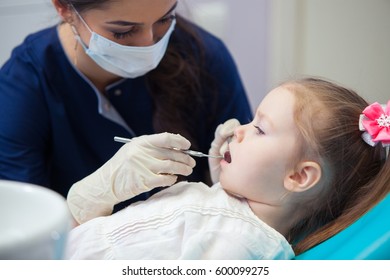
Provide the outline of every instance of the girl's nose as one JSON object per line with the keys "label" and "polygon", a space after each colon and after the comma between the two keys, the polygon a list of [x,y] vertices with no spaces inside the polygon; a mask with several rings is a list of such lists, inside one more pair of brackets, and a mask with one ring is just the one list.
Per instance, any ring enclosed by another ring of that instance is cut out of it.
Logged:
{"label": "girl's nose", "polygon": [[237,142],[240,143],[244,138],[245,131],[245,127],[246,126],[242,125],[240,126],[239,126],[235,129],[234,134],[235,137]]}

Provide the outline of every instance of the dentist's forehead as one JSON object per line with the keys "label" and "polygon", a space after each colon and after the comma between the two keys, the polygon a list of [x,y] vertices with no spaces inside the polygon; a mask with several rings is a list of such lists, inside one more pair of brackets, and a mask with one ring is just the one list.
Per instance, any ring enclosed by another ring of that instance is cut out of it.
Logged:
{"label": "dentist's forehead", "polygon": [[[141,0],[143,1],[135,0],[120,0],[118,1],[113,1],[103,9],[99,9],[91,10],[91,16],[98,16],[106,22],[128,22],[134,25],[141,25],[149,22],[156,21],[166,16],[174,11],[177,5],[177,1],[171,0]],[[89,12],[85,17],[89,16]]]}

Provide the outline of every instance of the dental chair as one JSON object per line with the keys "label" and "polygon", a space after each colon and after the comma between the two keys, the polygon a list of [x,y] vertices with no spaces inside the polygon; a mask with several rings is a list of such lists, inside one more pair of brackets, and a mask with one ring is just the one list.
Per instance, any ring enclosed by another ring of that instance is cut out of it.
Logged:
{"label": "dental chair", "polygon": [[382,260],[390,260],[390,193],[382,201],[347,228],[329,239],[301,254],[295,257],[296,260],[353,260],[357,259]]}

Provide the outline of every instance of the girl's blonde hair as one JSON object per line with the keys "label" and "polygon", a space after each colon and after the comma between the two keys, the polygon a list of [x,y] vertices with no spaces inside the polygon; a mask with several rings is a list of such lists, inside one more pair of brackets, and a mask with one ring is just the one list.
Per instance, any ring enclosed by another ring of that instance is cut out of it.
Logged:
{"label": "girl's blonde hair", "polygon": [[379,144],[373,147],[365,143],[361,137],[362,133],[359,129],[359,116],[368,104],[363,98],[353,91],[331,82],[316,78],[307,78],[287,82],[282,85],[294,93],[296,97],[295,108],[295,121],[301,134],[301,157],[314,157],[320,159],[325,185],[325,191],[311,201],[305,204],[307,216],[291,229],[289,241],[294,244],[295,253],[298,254],[320,243],[346,228],[381,200],[390,191],[390,160],[385,161],[385,149]]}

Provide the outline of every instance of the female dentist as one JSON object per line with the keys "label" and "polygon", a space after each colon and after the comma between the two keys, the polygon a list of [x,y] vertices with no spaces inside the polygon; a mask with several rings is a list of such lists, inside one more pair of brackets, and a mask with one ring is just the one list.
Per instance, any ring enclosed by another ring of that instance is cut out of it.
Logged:
{"label": "female dentist", "polygon": [[[48,187],[66,196],[71,185],[99,168],[117,152],[121,145],[113,141],[114,136],[133,137],[164,132],[171,132],[162,138],[154,139],[152,145],[158,148],[187,148],[207,152],[218,124],[232,118],[245,122],[253,117],[235,64],[228,50],[219,39],[176,14],[177,0],[51,0],[62,20],[60,24],[29,35],[22,44],[14,49],[11,56],[0,71],[0,178],[28,182]],[[197,159],[196,166],[188,180],[209,182],[207,159]],[[186,168],[179,167],[168,172],[186,176],[196,164],[189,157],[180,157],[179,162],[184,163]],[[145,170],[153,169],[160,157],[143,162]],[[176,161],[177,153],[169,152],[164,159]],[[181,134],[185,139],[178,142],[175,134]]]}

